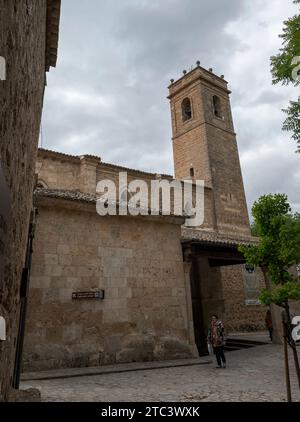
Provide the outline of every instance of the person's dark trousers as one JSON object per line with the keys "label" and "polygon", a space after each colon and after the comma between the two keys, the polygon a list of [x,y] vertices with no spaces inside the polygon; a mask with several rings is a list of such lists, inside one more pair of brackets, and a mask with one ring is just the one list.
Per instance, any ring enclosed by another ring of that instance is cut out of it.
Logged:
{"label": "person's dark trousers", "polygon": [[269,331],[269,335],[271,342],[273,339],[273,328],[269,328],[268,331]]}
{"label": "person's dark trousers", "polygon": [[222,367],[222,361],[225,365],[226,364],[226,360],[224,352],[224,347],[222,346],[218,347],[214,347],[214,352],[216,356],[218,366]]}

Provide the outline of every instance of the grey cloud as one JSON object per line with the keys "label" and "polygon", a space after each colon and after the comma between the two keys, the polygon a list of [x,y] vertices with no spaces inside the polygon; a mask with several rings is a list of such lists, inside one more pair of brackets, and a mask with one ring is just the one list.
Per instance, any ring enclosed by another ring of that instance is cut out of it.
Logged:
{"label": "grey cloud", "polygon": [[[183,67],[187,67],[199,57],[209,62],[209,58],[213,51],[231,44],[221,30],[227,21],[237,15],[242,7],[240,1],[232,1],[222,13],[218,12],[220,1],[204,2],[171,0],[159,1],[122,1],[116,2],[91,0],[82,2],[65,0],[62,15],[58,69],[49,76],[49,95],[46,99],[44,126],[44,143],[48,148],[61,146],[81,153],[86,151],[100,154],[106,160],[156,171],[173,172],[169,107],[166,98],[167,92],[166,87],[171,76],[178,77]],[[115,106],[110,114],[95,109],[93,114],[77,103],[64,105],[59,97],[51,98],[51,88],[61,90],[62,97],[65,90],[73,90],[77,92],[92,92],[101,95],[111,95],[115,101]],[[81,136],[82,140],[70,145],[71,140]],[[87,133],[93,133],[88,142],[86,140]],[[213,22],[208,18],[213,16]]]}
{"label": "grey cloud", "polygon": [[[271,193],[286,193],[290,202],[295,210],[300,211],[300,204],[299,191],[298,187],[300,182],[299,161],[299,156],[293,155],[292,156],[290,147],[284,154],[278,144],[274,149],[274,150],[267,153],[258,152],[246,157],[243,162],[245,181],[245,187],[247,194],[249,203],[251,204],[261,195]],[[257,166],[256,162],[256,157],[260,155],[260,165]]]}
{"label": "grey cloud", "polygon": [[[251,79],[251,75],[246,75],[244,80],[231,81],[229,63],[235,51],[243,51],[246,47],[244,43],[226,32],[226,25],[236,19],[248,19],[245,1],[161,0],[63,0],[58,67],[49,74],[43,121],[43,146],[69,153],[78,154],[90,153],[100,155],[104,161],[156,172],[173,173],[170,114],[166,88],[171,77],[178,78],[184,68],[188,69],[198,59],[207,67],[213,67],[217,74],[224,73],[233,86],[233,112],[241,154],[245,154],[271,142],[281,131],[281,120],[269,119],[264,123],[261,119],[259,108],[264,104],[273,104],[277,109],[281,94],[276,94],[267,87],[250,101],[245,96],[245,86]],[[243,167],[249,203],[258,195],[256,175],[265,165],[264,161],[256,160],[257,173],[243,161]],[[273,181],[265,185],[270,191],[276,187],[277,181],[270,176]],[[253,82],[252,92],[257,88]],[[287,181],[283,188],[289,189]],[[295,184],[292,173],[290,179]],[[285,165],[289,168],[287,159]]]}
{"label": "grey cloud", "polygon": [[273,90],[265,90],[265,91],[258,93],[257,97],[249,104],[252,105],[270,104],[279,105],[280,108],[280,106],[286,99],[286,94],[283,92],[276,92]]}

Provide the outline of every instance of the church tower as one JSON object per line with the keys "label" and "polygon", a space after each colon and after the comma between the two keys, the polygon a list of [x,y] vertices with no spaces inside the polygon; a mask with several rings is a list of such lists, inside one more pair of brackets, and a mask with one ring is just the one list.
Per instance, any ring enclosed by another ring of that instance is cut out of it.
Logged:
{"label": "church tower", "polygon": [[214,212],[214,225],[213,229],[221,233],[230,233],[238,235],[250,235],[248,214],[237,146],[236,137],[233,126],[228,86],[224,78],[214,75],[211,68],[208,72],[197,63],[197,67],[189,72],[184,71],[184,76],[175,82],[172,80],[169,89],[169,97],[171,109],[175,174],[176,179],[192,179],[204,180],[206,189],[211,191],[213,209],[204,212]]}

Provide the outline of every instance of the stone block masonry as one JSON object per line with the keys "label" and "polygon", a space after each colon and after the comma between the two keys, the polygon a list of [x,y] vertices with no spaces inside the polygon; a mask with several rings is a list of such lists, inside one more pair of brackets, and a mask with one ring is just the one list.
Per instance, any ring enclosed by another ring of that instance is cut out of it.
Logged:
{"label": "stone block masonry", "polygon": [[[20,283],[26,248],[30,212],[32,208],[32,197],[37,149],[45,83],[45,71],[51,66],[55,65],[58,30],[58,21],[60,1],[56,0],[0,0],[0,56],[4,56],[6,63],[6,80],[0,82],[0,161],[11,198],[11,222],[5,247],[5,267],[4,272],[0,274],[0,315],[6,319],[7,327],[7,340],[0,343],[0,399],[7,400],[12,382],[15,354],[15,348],[19,317]],[[53,21],[53,12],[56,17]]]}
{"label": "stone block masonry", "polygon": [[[122,362],[144,361],[181,358],[194,356],[193,347],[189,340],[185,283],[180,240],[181,232],[180,224],[171,223],[166,219],[149,220],[138,217],[100,217],[96,213],[94,204],[84,211],[62,207],[57,200],[53,200],[52,206],[39,205],[39,218],[35,242],[24,360],[24,371],[69,367],[92,366]],[[72,291],[92,291],[100,289],[105,291],[105,300],[72,300]]]}

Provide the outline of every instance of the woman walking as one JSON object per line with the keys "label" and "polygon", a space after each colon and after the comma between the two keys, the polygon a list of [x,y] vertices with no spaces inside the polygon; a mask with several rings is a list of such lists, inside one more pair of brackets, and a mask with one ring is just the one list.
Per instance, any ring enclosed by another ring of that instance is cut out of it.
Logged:
{"label": "woman walking", "polygon": [[211,323],[210,328],[208,334],[208,344],[212,346],[215,356],[216,354],[217,364],[218,364],[217,369],[222,368],[226,368],[226,360],[224,352],[225,340],[225,332],[224,327],[222,321],[219,320],[217,315],[212,315]]}

